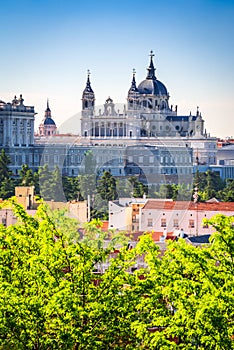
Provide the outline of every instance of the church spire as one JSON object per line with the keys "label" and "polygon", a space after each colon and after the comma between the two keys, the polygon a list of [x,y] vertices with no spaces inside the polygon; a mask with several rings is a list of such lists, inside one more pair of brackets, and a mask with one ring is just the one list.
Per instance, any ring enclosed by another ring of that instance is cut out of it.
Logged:
{"label": "church spire", "polygon": [[130,89],[129,88],[129,93],[134,92],[138,92],[138,90],[136,84],[135,76],[136,72],[134,68],[133,70],[133,76]]}
{"label": "church spire", "polygon": [[85,94],[85,92],[88,93],[93,93],[93,91],[91,87],[90,78],[90,70],[87,70],[87,78],[86,87],[84,91]]}
{"label": "church spire", "polygon": [[51,111],[49,107],[49,100],[47,97],[47,107],[45,111],[45,118],[51,118]]}
{"label": "church spire", "polygon": [[150,52],[150,63],[148,69],[147,67],[148,73],[146,79],[156,79],[155,74],[155,69],[154,65],[153,60],[154,55],[152,49]]}
{"label": "church spire", "polygon": [[133,69],[133,75],[132,79],[131,86],[128,92],[128,99],[127,97],[128,105],[128,110],[136,110],[138,107],[139,91],[136,85],[135,75],[136,73],[135,69]]}

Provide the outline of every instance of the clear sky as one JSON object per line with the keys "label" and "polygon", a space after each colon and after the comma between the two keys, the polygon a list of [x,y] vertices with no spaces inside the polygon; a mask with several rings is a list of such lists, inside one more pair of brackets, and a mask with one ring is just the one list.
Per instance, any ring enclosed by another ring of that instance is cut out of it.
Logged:
{"label": "clear sky", "polygon": [[0,69],[0,98],[6,102],[12,101],[14,95],[23,94],[26,105],[34,105],[37,113],[36,127],[43,118],[48,96],[53,116],[58,126],[81,110],[81,95],[85,86],[87,69],[91,70],[91,82],[96,98],[96,105],[103,104],[108,96],[118,103],[125,103],[132,76],[132,68],[136,69],[136,79],[138,83],[145,78],[149,59],[149,50],[153,50],[155,54],[156,77],[166,85],[170,95],[170,104],[178,105],[178,114],[183,115],[196,112],[196,107],[199,106],[208,132],[215,136],[225,137],[234,135],[234,0],[154,0],[142,1],[136,0],[100,1],[88,0],[36,0],[6,1],[0,0]]}

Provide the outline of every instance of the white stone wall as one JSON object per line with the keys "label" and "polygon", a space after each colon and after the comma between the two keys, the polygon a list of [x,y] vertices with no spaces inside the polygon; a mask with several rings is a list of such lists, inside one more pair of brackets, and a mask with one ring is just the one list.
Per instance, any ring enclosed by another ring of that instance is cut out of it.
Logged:
{"label": "white stone wall", "polygon": [[[229,211],[217,212],[219,211],[181,210],[174,210],[160,209],[162,210],[154,209],[141,209],[140,214],[140,231],[151,231],[162,232],[166,230],[168,232],[172,232],[177,229],[183,229],[184,232],[190,236],[200,235],[207,234],[214,232],[214,230],[211,226],[209,227],[204,226],[202,222],[204,218],[210,219],[210,218],[219,213],[229,216],[234,215],[234,212]],[[178,227],[175,226],[176,220],[178,220]],[[161,221],[166,219],[166,226],[161,226],[165,224],[165,221]]]}

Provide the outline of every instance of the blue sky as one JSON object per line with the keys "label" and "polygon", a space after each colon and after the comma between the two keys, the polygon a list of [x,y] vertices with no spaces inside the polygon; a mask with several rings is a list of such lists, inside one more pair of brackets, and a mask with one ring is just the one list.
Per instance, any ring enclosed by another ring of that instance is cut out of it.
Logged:
{"label": "blue sky", "polygon": [[96,97],[96,105],[103,104],[108,95],[117,103],[125,103],[132,76],[132,68],[136,69],[137,84],[145,78],[149,59],[149,50],[153,50],[155,54],[156,75],[166,86],[170,94],[170,104],[178,105],[178,114],[194,113],[198,105],[206,123],[207,130],[214,136],[234,136],[234,105],[233,101],[234,89],[234,1],[208,0],[176,0],[160,1],[156,0],[147,2],[127,0],[112,1],[42,0],[38,1],[28,0],[17,1],[13,0],[8,2],[1,1],[1,13],[0,30],[1,36],[0,73],[0,98],[8,103],[15,95],[23,94],[26,105],[35,105],[37,126],[43,117],[48,96],[53,116],[59,126],[81,109],[81,95],[85,86],[87,69],[91,69],[91,81]]}

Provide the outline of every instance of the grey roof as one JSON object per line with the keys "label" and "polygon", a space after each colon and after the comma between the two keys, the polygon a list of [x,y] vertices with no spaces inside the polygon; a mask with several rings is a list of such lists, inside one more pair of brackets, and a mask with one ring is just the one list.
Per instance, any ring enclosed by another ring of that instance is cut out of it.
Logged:
{"label": "grey roof", "polygon": [[[165,118],[169,121],[189,121],[189,117],[191,117],[191,116],[168,116]],[[192,120],[193,121],[197,120],[196,119],[196,116],[192,116]]]}
{"label": "grey roof", "polygon": [[139,93],[142,94],[161,95],[168,95],[167,89],[163,83],[156,79],[145,79],[139,84],[138,89]]}
{"label": "grey roof", "polygon": [[202,244],[209,243],[209,239],[211,235],[210,234],[206,234],[204,235],[189,237],[187,237],[187,241],[188,240],[192,243],[198,244]]}
{"label": "grey roof", "polygon": [[233,151],[234,149],[234,144],[228,144],[230,145],[226,145],[220,148],[218,148],[218,152],[227,151]]}

